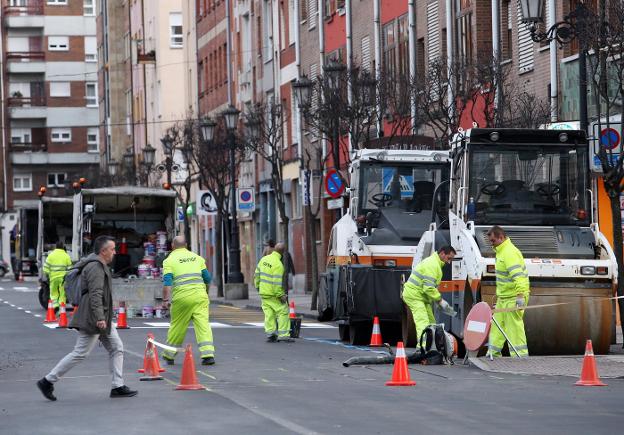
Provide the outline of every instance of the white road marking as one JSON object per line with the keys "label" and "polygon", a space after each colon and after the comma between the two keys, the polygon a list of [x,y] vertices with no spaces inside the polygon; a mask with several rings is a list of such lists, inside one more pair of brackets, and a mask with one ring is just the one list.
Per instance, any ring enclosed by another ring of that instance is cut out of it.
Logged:
{"label": "white road marking", "polygon": [[32,314],[31,311],[27,310],[23,311],[28,314]]}
{"label": "white road marking", "polygon": [[28,290],[31,288],[27,287],[19,286],[20,287],[15,287],[12,289],[17,290]]}
{"label": "white road marking", "polygon": [[0,290],[6,290],[2,287],[0,287]]}
{"label": "white road marking", "polygon": [[301,327],[305,328],[316,329],[331,329],[336,328],[336,326],[328,324],[316,323],[302,323]]}
{"label": "white road marking", "polygon": [[43,326],[44,326],[51,329],[56,329],[58,325],[58,323],[44,323]]}
{"label": "white road marking", "polygon": [[15,305],[13,304],[8,304],[12,307],[15,307]]}
{"label": "white road marking", "polygon": [[34,288],[29,288],[26,287],[22,288],[15,288],[14,290],[18,292],[29,293],[34,293],[38,292],[38,289]]}
{"label": "white road marking", "polygon": [[39,318],[42,316],[39,314],[34,314],[35,317]]}
{"label": "white road marking", "polygon": [[262,322],[248,322],[244,324],[247,325],[257,327],[264,327],[264,323]]}
{"label": "white road marking", "polygon": [[21,307],[17,307],[18,310],[23,310],[23,308]]}
{"label": "white road marking", "polygon": [[[144,324],[150,327],[159,328],[169,328],[170,326],[170,322],[144,322]],[[216,328],[229,328],[234,326],[228,324],[217,322],[210,322],[211,327]]]}

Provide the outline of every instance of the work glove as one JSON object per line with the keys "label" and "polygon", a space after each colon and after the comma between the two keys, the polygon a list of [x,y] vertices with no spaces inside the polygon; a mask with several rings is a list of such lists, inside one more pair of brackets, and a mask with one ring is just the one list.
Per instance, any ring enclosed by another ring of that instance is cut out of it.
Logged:
{"label": "work glove", "polygon": [[523,308],[525,305],[525,301],[524,296],[520,295],[518,295],[516,299],[516,307],[519,308]]}
{"label": "work glove", "polygon": [[449,304],[443,299],[441,299],[438,303],[438,305],[443,313],[444,313],[454,318],[457,314]]}
{"label": "work glove", "polygon": [[282,297],[281,295],[280,301],[283,303],[287,303],[288,301],[288,297],[287,295],[283,295]]}

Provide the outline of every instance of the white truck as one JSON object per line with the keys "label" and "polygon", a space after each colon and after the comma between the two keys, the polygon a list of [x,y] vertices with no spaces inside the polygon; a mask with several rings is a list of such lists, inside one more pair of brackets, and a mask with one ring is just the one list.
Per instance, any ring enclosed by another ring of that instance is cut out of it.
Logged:
{"label": "white truck", "polygon": [[450,166],[447,150],[400,150],[366,149],[355,152],[350,166],[349,211],[334,226],[331,232],[326,270],[321,277],[318,308],[320,320],[338,320],[340,339],[356,344],[367,344],[370,339],[373,316],[379,316],[384,340],[391,341],[392,337],[399,337],[403,307],[400,295],[402,284],[409,276],[413,257],[422,233],[428,229],[431,221],[447,220],[448,182]]}
{"label": "white truck", "polygon": [[613,301],[604,300],[614,295],[617,278],[617,265],[612,248],[596,223],[593,191],[588,168],[590,147],[585,132],[574,130],[472,129],[457,135],[451,145],[451,191],[448,216],[449,230],[444,230],[435,225],[423,235],[416,251],[415,263],[430,254],[439,244],[437,240],[443,235],[457,251],[449,276],[440,286],[443,296],[459,314],[456,318],[439,317],[453,334],[461,339],[466,316],[475,302],[486,301],[493,307],[495,300],[495,255],[486,235],[490,227],[499,224],[524,255],[531,285],[530,305],[561,303],[568,304],[525,311],[525,324],[529,350],[532,355],[567,354],[580,354],[584,352],[586,339],[592,339],[595,353],[607,353],[614,333]]}

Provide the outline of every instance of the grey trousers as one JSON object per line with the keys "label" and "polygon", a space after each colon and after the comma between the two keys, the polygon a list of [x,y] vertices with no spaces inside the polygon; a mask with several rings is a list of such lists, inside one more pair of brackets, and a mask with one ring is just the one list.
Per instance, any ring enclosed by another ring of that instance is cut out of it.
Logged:
{"label": "grey trousers", "polygon": [[45,378],[52,383],[56,382],[71,369],[88,356],[98,341],[98,339],[109,353],[109,366],[112,377],[112,388],[117,388],[124,385],[122,373],[123,371],[123,344],[115,327],[111,327],[111,334],[89,334],[79,331],[79,336],[74,347],[73,351],[66,355],[51,371]]}

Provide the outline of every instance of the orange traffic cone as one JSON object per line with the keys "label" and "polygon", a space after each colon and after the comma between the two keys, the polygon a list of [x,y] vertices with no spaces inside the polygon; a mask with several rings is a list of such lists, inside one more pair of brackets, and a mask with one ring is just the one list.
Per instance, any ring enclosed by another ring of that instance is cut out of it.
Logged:
{"label": "orange traffic cone", "polygon": [[370,347],[379,347],[383,345],[382,340],[382,338],[380,330],[379,320],[377,316],[374,317],[373,328],[371,338]]}
{"label": "orange traffic cone", "polygon": [[119,308],[118,314],[117,325],[116,329],[129,329],[129,327],[127,324],[127,317],[126,313],[125,304],[124,302],[121,302]]}
{"label": "orange traffic cone", "polygon": [[44,323],[52,323],[57,321],[55,314],[55,309],[54,311],[53,303],[51,299],[49,299],[46,317],[44,321]]}
{"label": "orange traffic cone", "polygon": [[159,366],[155,351],[155,347],[152,342],[148,341],[146,347],[144,354],[144,366],[143,370],[144,376],[140,378],[140,381],[149,381],[162,380],[163,378],[159,373]]}
{"label": "orange traffic cone", "polygon": [[[154,346],[153,350],[155,355],[156,363],[158,370],[158,372],[165,372],[166,370],[160,366],[158,352],[157,353],[157,348]],[[136,371],[139,373],[145,373],[145,368],[141,368]],[[154,335],[152,333],[148,333],[148,339],[154,339]],[[145,367],[146,364],[145,357],[144,360],[143,366]]]}
{"label": "orange traffic cone", "polygon": [[296,319],[295,305],[293,300],[292,302],[291,300],[289,307],[289,319]]}
{"label": "orange traffic cone", "polygon": [[392,377],[390,381],[386,382],[385,386],[412,386],[416,385],[416,382],[411,380],[407,364],[407,361],[405,352],[403,342],[398,342],[397,345],[394,367]]}
{"label": "orange traffic cone", "polygon": [[61,303],[60,305],[59,314],[59,323],[57,327],[58,328],[67,328],[68,326],[68,321],[66,313],[66,307],[65,303]]}
{"label": "orange traffic cone", "polygon": [[598,375],[595,359],[593,351],[592,341],[587,339],[585,353],[580,379],[574,385],[581,386],[607,386],[607,384],[604,384],[600,379]]}
{"label": "orange traffic cone", "polygon": [[192,348],[189,343],[186,347],[185,357],[182,372],[181,380],[180,384],[176,388],[176,390],[201,390],[206,389],[202,385],[198,383],[195,368],[192,352]]}

